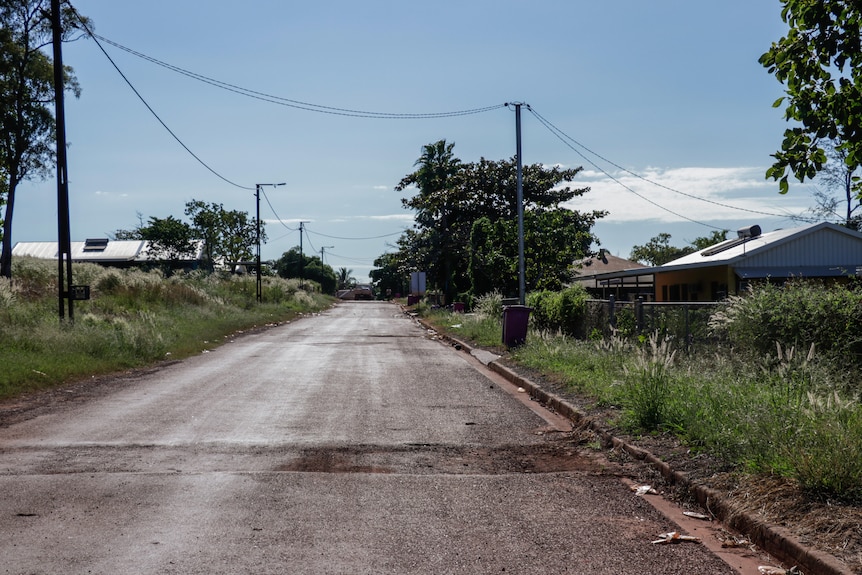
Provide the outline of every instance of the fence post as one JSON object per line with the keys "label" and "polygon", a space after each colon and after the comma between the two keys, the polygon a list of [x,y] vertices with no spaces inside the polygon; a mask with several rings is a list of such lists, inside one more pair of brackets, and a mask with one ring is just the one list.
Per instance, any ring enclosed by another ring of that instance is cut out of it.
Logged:
{"label": "fence post", "polygon": [[608,323],[613,333],[616,329],[615,306],[615,296],[610,294],[608,301]]}
{"label": "fence post", "polygon": [[685,338],[686,344],[686,354],[690,351],[692,341],[692,337],[690,327],[689,307],[687,303],[683,308],[684,310]]}
{"label": "fence post", "polygon": [[643,332],[644,328],[643,306],[644,300],[642,296],[639,296],[635,302],[636,329],[639,334]]}

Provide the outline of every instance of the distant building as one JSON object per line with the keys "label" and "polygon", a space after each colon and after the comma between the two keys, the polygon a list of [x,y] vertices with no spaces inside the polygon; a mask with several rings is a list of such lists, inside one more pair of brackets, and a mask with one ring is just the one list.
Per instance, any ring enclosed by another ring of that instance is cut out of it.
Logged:
{"label": "distant building", "polygon": [[596,279],[601,282],[623,281],[634,276],[650,274],[654,277],[654,297],[656,301],[718,301],[728,296],[743,292],[750,283],[758,281],[783,282],[793,278],[824,279],[832,281],[846,281],[850,278],[862,276],[862,233],[831,223],[825,222],[806,226],[763,233],[758,225],[739,229],[736,237],[656,267],[601,274]]}
{"label": "distant building", "polygon": [[[111,240],[103,238],[82,241],[71,242],[71,258],[73,262],[85,262],[120,268],[139,267],[155,264],[165,259],[151,251],[149,242],[145,240]],[[13,246],[12,257],[32,257],[42,259],[58,259],[59,250],[57,242],[18,242]],[[193,269],[200,267],[204,256],[204,241],[197,241],[193,252],[186,255],[178,261],[180,268]]]}
{"label": "distant building", "polygon": [[611,255],[602,250],[598,256],[581,260],[575,264],[576,266],[574,283],[582,285],[592,295],[597,298],[606,299],[611,295],[620,300],[634,299],[639,296],[651,297],[653,292],[653,274],[640,275],[636,273],[619,277],[606,277],[610,274],[626,271],[634,271],[648,267],[637,262]]}

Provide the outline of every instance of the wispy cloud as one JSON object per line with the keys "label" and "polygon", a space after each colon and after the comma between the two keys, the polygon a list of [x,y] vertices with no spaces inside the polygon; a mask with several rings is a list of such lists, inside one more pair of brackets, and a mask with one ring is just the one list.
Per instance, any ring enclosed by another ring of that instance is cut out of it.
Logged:
{"label": "wispy cloud", "polygon": [[334,222],[359,221],[389,221],[411,223],[414,221],[414,216],[409,213],[401,213],[397,214],[365,215],[342,216],[328,220]]}
{"label": "wispy cloud", "polygon": [[130,195],[127,193],[121,193],[107,192],[100,190],[94,191],[94,195],[100,198],[110,199],[111,198],[124,198]]}

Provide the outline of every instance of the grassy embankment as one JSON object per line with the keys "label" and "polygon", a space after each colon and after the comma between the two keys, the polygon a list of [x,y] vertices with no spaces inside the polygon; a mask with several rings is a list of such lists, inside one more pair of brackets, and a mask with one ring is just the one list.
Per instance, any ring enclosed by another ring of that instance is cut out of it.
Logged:
{"label": "grassy embankment", "polygon": [[[557,379],[598,407],[612,407],[619,416],[612,423],[634,434],[671,433],[696,452],[705,452],[723,459],[731,467],[744,472],[771,474],[794,478],[806,492],[819,499],[859,503],[862,499],[862,415],[859,347],[862,324],[856,316],[862,313],[862,293],[800,284],[784,290],[767,287],[750,296],[733,300],[724,312],[713,317],[712,328],[721,331],[732,344],[719,348],[709,347],[683,355],[659,337],[582,341],[556,333],[531,331],[525,345],[511,352],[511,360]],[[439,311],[429,312],[426,318],[443,331],[486,347],[500,347],[499,302],[489,301],[477,306],[478,313],[466,316]]]}
{"label": "grassy embankment", "polygon": [[60,322],[59,316],[55,262],[24,258],[13,261],[13,281],[0,281],[0,399],[92,375],[104,374],[149,364],[168,358],[182,358],[219,344],[232,334],[269,323],[286,321],[302,313],[318,311],[331,305],[333,298],[299,289],[298,281],[269,277],[263,278],[263,304],[256,303],[256,278],[204,273],[179,274],[167,279],[161,273],[111,269],[91,264],[76,264],[73,269],[75,285],[91,285],[91,300],[74,302],[74,324]]}

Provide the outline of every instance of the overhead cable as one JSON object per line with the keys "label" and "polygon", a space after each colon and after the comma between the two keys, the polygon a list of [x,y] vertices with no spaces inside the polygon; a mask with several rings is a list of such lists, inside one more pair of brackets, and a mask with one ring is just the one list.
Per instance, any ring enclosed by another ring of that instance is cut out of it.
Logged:
{"label": "overhead cable", "polygon": [[423,113],[405,113],[377,112],[329,106],[281,97],[242,87],[193,72],[165,62],[132,49],[102,36],[94,35],[94,39],[98,39],[130,54],[172,71],[196,80],[234,93],[275,104],[313,112],[344,116],[379,119],[431,119],[455,117],[482,113],[502,108],[506,104],[500,104],[470,109],[443,112]]}
{"label": "overhead cable", "polygon": [[[676,189],[638,174],[606,158],[595,152],[568,135],[527,105],[528,110],[550,131],[566,145],[591,165],[611,179],[629,191],[662,209],[671,213],[673,212],[649,200],[623,184],[588,159],[568,142],[572,142],[594,156],[622,171],[645,182],[674,193],[722,207],[771,217],[788,218],[803,221],[815,221],[811,219],[792,214],[777,214],[733,205],[713,200],[682,191]],[[679,216],[694,222],[699,223],[684,216]]]}
{"label": "overhead cable", "polygon": [[213,174],[227,183],[238,188],[248,190],[255,190],[255,188],[242,185],[232,181],[218,172],[210,166],[191,150],[161,118],[144,98],[110,56],[98,40],[96,35],[88,28],[85,21],[74,11],[79,21],[89,35],[94,39],[95,43],[111,64],[139,99],[156,119],[164,128],[196,161]]}
{"label": "overhead cable", "polygon": [[717,230],[723,231],[723,228],[695,220],[665,207],[637,192],[630,187],[626,185],[589,159],[565,140],[556,129],[528,106],[525,107],[537,118],[541,124],[579,156],[607,177],[628,191],[660,209],[678,217],[697,224]]}
{"label": "overhead cable", "polygon": [[324,237],[332,239],[347,240],[366,240],[379,239],[403,234],[406,229],[400,231],[376,236],[360,237],[344,237],[329,235],[317,232],[307,231],[310,233]]}

